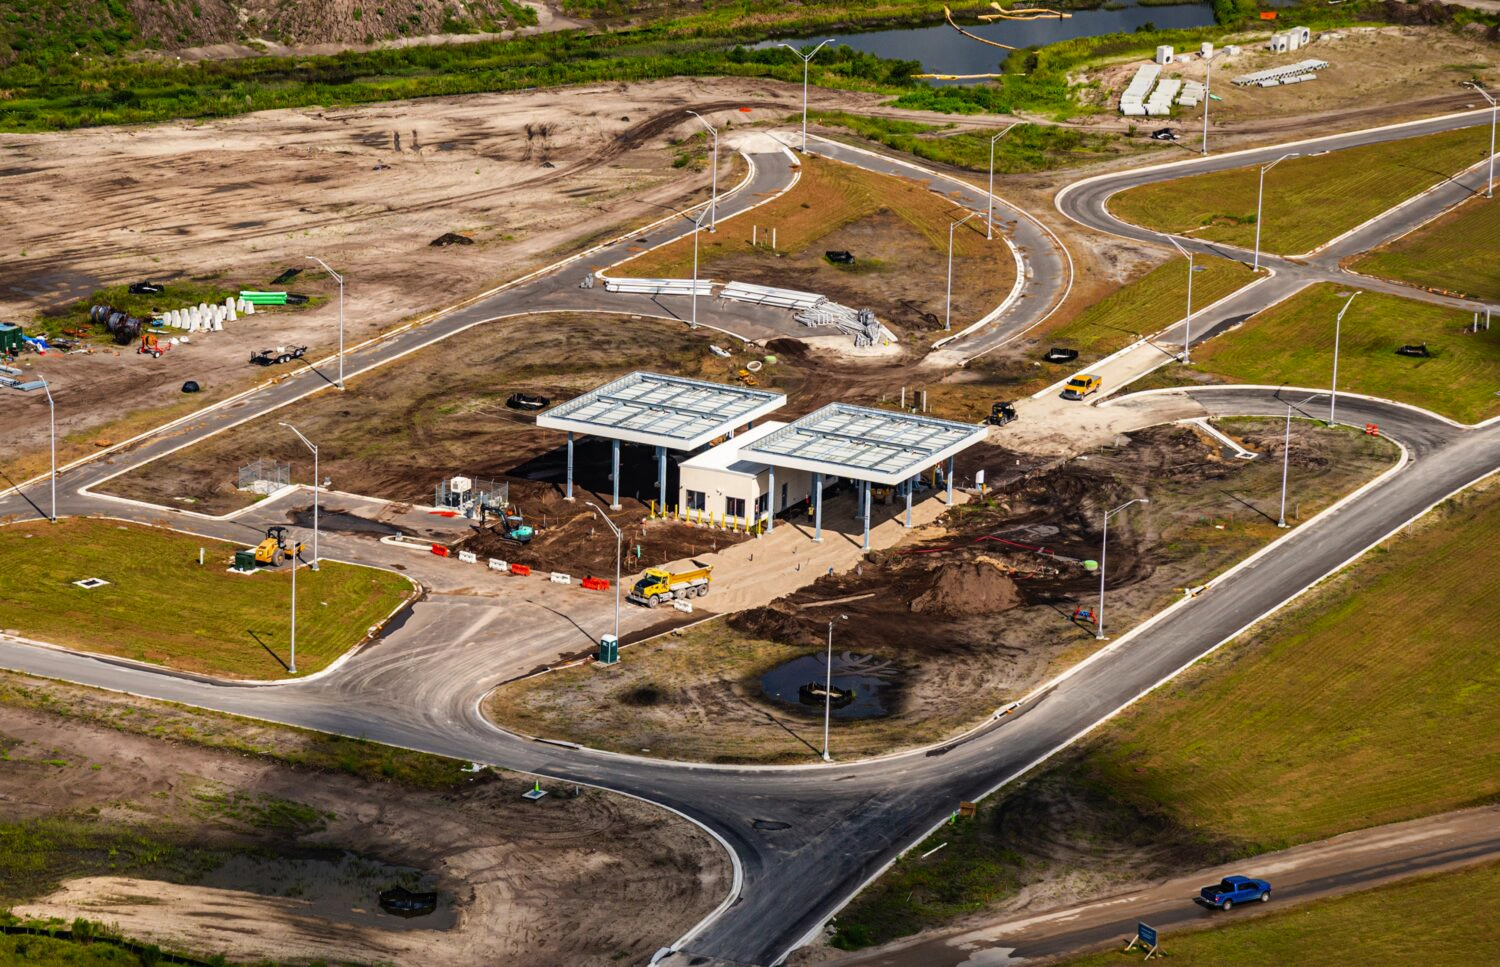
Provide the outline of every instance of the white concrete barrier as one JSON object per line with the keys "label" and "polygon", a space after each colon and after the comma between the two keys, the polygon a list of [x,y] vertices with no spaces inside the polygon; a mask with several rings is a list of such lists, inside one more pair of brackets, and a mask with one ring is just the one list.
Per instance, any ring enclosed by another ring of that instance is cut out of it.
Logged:
{"label": "white concrete barrier", "polygon": [[567,585],[572,583],[572,579],[570,575],[557,572],[551,572],[549,580],[553,583]]}
{"label": "white concrete barrier", "polygon": [[470,564],[474,564],[478,563],[476,552],[459,550],[458,557],[461,562]]}
{"label": "white concrete barrier", "polygon": [[680,612],[691,614],[693,611],[693,606],[691,602],[686,600],[673,600],[673,607]]}
{"label": "white concrete barrier", "polygon": [[506,561],[497,559],[488,559],[488,566],[490,570],[500,572],[509,572],[509,566]]}

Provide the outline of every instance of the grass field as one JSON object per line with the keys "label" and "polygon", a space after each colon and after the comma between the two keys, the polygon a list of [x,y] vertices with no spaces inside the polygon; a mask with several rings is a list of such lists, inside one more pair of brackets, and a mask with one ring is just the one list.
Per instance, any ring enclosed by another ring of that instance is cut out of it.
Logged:
{"label": "grass field", "polygon": [[[1219,918],[1215,929],[1164,936],[1163,948],[1170,963],[1186,965],[1227,965],[1316,964],[1325,967],[1367,967],[1371,965],[1407,963],[1433,967],[1463,967],[1500,962],[1500,925],[1495,897],[1500,890],[1500,865],[1490,865],[1417,879],[1314,903],[1240,922]],[[1140,962],[1139,950],[1128,955],[1118,949],[1062,962],[1069,967],[1091,967]]]}
{"label": "grass field", "polygon": [[[103,520],[65,518],[57,524],[37,522],[0,527],[0,599],[5,602],[0,625],[14,633],[72,647],[191,671],[237,678],[269,679],[286,677],[290,621],[290,569],[247,576],[226,573],[236,546],[178,533]],[[321,670],[361,640],[369,627],[384,619],[412,590],[408,580],[391,572],[324,561],[319,572],[303,569],[298,576],[297,672],[305,674]],[[91,576],[111,583],[88,591],[70,583]],[[197,565],[199,547],[206,549],[204,566]]]}
{"label": "grass field", "polygon": [[[925,160],[987,173],[989,169],[991,140],[1002,128],[954,131],[952,125],[939,125],[837,112],[811,111],[810,122],[847,129],[859,136]],[[1162,143],[1143,138],[1129,139],[1116,134],[1085,133],[1072,128],[1022,124],[994,144],[994,170],[999,174],[1049,170],[1094,162],[1160,149]]]}
{"label": "grass field", "polygon": [[[1283,161],[1266,175],[1262,233],[1262,251],[1284,254],[1307,252],[1486,157],[1489,131],[1471,128]],[[1151,228],[1249,248],[1253,246],[1259,170],[1256,166],[1170,180],[1121,192],[1109,200],[1109,208],[1117,217]]]}
{"label": "grass field", "polygon": [[[1246,854],[1317,840],[1343,832],[1497,800],[1500,794],[1500,668],[1490,647],[1500,612],[1500,548],[1492,538],[1500,527],[1500,486],[1452,500],[1410,535],[1390,540],[1306,601],[1157,692],[1109,725],[1086,760],[1091,772],[1124,799],[1152,803],[1189,828],[1210,829],[1240,842]],[[1218,724],[1235,721],[1232,739]]]}
{"label": "grass field", "polygon": [[[1183,318],[1186,314],[1187,273],[1185,260],[1175,257],[1135,281],[1086,308],[1074,318],[1048,334],[1049,344],[1078,349],[1081,363],[1096,360],[1119,350],[1142,336],[1155,332]],[[1212,256],[1194,259],[1196,271],[1193,280],[1194,311],[1207,306],[1253,281],[1256,275],[1242,263]]]}
{"label": "grass field", "polygon": [[1405,282],[1424,287],[1432,287],[1491,302],[1500,302],[1500,261],[1494,253],[1500,252],[1500,201],[1476,196],[1423,228],[1361,257],[1350,266],[1360,272]]}
{"label": "grass field", "polygon": [[[712,234],[700,231],[698,242],[700,278],[706,274],[705,267],[722,258],[749,250],[749,221],[765,228],[776,226],[776,253],[800,253],[844,226],[880,212],[892,212],[904,226],[921,235],[932,248],[946,256],[949,223],[966,212],[959,205],[928,190],[923,183],[869,171],[815,157],[802,158],[800,181],[790,190],[743,219]],[[614,273],[622,276],[691,278],[694,245],[690,236],[645,253],[615,268]],[[1009,253],[984,239],[982,217],[970,222],[980,230],[954,232],[955,274],[963,262],[995,259],[1000,254],[1009,265]]]}
{"label": "grass field", "polygon": [[[1338,389],[1411,403],[1469,424],[1500,414],[1500,329],[1470,335],[1462,330],[1473,321],[1469,313],[1369,291],[1357,297],[1344,317],[1340,338]],[[1315,285],[1252,318],[1240,328],[1214,338],[1195,350],[1193,368],[1231,381],[1270,385],[1327,386],[1332,376],[1334,321],[1350,290],[1328,283]],[[1425,359],[1402,357],[1394,352],[1401,345],[1426,342],[1433,357]]]}

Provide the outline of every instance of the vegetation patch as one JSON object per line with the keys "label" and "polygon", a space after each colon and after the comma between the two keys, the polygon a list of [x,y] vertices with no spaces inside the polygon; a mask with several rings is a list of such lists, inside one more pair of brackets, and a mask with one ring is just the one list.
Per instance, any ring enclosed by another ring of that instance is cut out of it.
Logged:
{"label": "vegetation patch", "polygon": [[[286,677],[289,658],[291,583],[290,566],[243,575],[228,572],[236,545],[163,530],[106,520],[77,518],[0,527],[0,558],[8,562],[0,578],[0,595],[7,603],[4,625],[13,633],[71,647],[191,671],[237,678],[268,679]],[[303,674],[320,670],[359,642],[413,592],[409,580],[392,572],[326,561],[315,571],[302,567],[297,580],[298,608],[297,670]],[[97,577],[110,583],[86,590],[71,582]],[[204,548],[204,564],[198,565],[199,549]]]}
{"label": "vegetation patch", "polygon": [[[1079,364],[1083,365],[1108,355],[1185,317],[1187,313],[1188,270],[1186,260],[1176,256],[1090,306],[1048,334],[1048,344],[1080,350]],[[1241,262],[1210,256],[1194,258],[1193,299],[1195,313],[1254,281],[1257,275]]]}
{"label": "vegetation patch", "polygon": [[[931,162],[987,173],[990,169],[991,140],[1004,129],[956,129],[951,125],[938,125],[840,112],[810,112],[808,121],[845,129],[865,139]],[[1049,170],[1116,158],[1158,148],[1161,143],[1143,139],[1131,141],[1116,134],[1083,132],[1078,129],[1022,123],[994,142],[994,170],[998,175]]]}
{"label": "vegetation patch", "polygon": [[[1500,399],[1494,392],[1500,381],[1500,329],[1471,333],[1471,313],[1380,293],[1362,292],[1345,314],[1339,335],[1339,389],[1413,404],[1469,424],[1500,414]],[[1231,382],[1312,387],[1327,386],[1332,378],[1335,320],[1351,289],[1321,282],[1251,318],[1240,327],[1216,337],[1194,350],[1192,369],[1206,376]],[[1429,358],[1413,358],[1396,354],[1398,347],[1426,344]]]}
{"label": "vegetation patch", "polygon": [[[1346,149],[1330,153],[1287,159],[1266,174],[1261,230],[1262,251],[1292,255],[1309,251],[1452,176],[1486,156],[1489,133],[1478,126],[1436,134]],[[1131,189],[1112,196],[1108,207],[1119,218],[1157,230],[1252,248],[1255,240],[1255,222],[1260,168],[1255,166],[1174,179]]]}
{"label": "vegetation patch", "polygon": [[1500,202],[1477,196],[1425,226],[1355,260],[1351,267],[1360,272],[1493,303],[1500,302],[1500,262],[1495,253],[1500,252]]}
{"label": "vegetation patch", "polygon": [[[1324,899],[1288,910],[1237,922],[1216,918],[1215,929],[1174,934],[1166,942],[1167,955],[1174,964],[1193,965],[1314,963],[1328,965],[1358,965],[1413,962],[1434,967],[1467,967],[1500,959],[1500,922],[1487,899],[1500,889],[1500,865],[1492,864],[1474,869],[1433,875],[1340,897]],[[1102,967],[1139,961],[1139,954],[1132,957],[1115,950],[1061,962],[1069,967]],[[1413,919],[1420,919],[1421,929],[1412,929]]]}

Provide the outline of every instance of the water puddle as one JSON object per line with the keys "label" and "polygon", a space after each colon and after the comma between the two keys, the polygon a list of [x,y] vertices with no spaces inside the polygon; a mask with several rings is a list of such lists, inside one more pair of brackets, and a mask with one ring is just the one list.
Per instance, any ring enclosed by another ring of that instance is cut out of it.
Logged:
{"label": "water puddle", "polygon": [[833,656],[831,692],[824,694],[828,671],[826,655],[807,655],[785,663],[764,674],[761,679],[762,692],[773,700],[810,713],[820,713],[828,702],[833,718],[857,719],[888,715],[899,672],[892,662],[875,656],[844,653]]}

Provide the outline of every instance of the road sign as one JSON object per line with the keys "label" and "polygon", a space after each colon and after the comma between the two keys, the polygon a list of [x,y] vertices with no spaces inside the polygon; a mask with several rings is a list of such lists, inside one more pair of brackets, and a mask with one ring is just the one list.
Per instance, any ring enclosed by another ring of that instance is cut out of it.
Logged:
{"label": "road sign", "polygon": [[1130,940],[1125,949],[1127,952],[1135,948],[1138,943],[1146,950],[1146,959],[1148,960],[1160,953],[1158,942],[1158,934],[1156,929],[1142,922],[1138,922],[1136,935]]}

